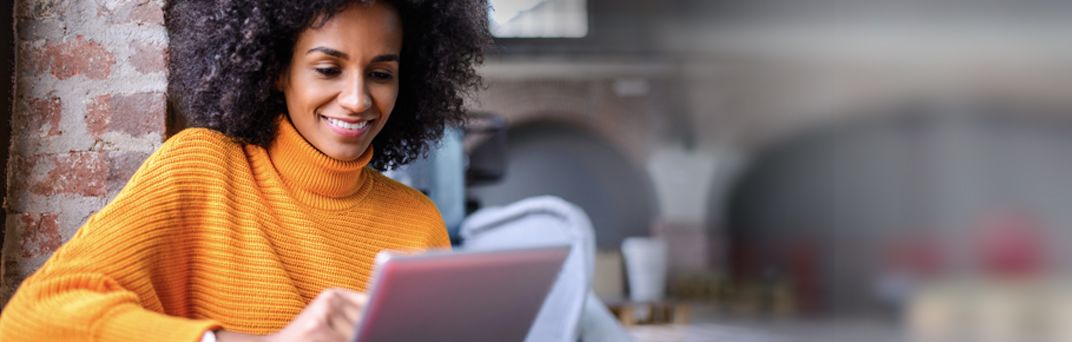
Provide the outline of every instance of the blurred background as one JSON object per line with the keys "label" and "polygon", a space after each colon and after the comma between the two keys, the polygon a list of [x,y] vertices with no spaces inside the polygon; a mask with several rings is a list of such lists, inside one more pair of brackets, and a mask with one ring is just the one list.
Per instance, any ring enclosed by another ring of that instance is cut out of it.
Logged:
{"label": "blurred background", "polygon": [[646,308],[631,301],[620,247],[627,237],[650,237],[666,242],[666,304],[688,306],[688,325],[628,323],[633,336],[643,340],[735,340],[754,334],[760,340],[808,340],[800,332],[822,332],[814,340],[930,338],[934,340],[1023,340],[1024,336],[1072,340],[1047,324],[1054,319],[1068,321],[1070,309],[1045,304],[1065,298],[1061,279],[1071,265],[1072,171],[1072,2],[1055,0],[999,1],[756,0],[752,1],[682,0],[492,0],[491,25],[498,45],[481,70],[488,85],[469,105],[482,115],[471,123],[463,142],[468,164],[465,193],[468,211],[548,193],[582,207],[591,219],[598,251],[593,288],[613,309]]}
{"label": "blurred background", "polygon": [[[591,255],[566,264],[593,299],[549,332],[572,326],[587,341],[1072,341],[1072,179],[1072,30],[1072,0],[749,0],[490,0],[489,22],[497,41],[479,70],[487,85],[468,100],[475,117],[464,127],[453,128],[430,158],[391,175],[426,192],[438,205],[458,246],[481,242],[478,228],[530,220],[522,237],[561,235]],[[163,0],[21,0],[0,5],[0,54],[6,62],[0,72],[0,105],[12,113],[0,116],[0,139],[14,142],[0,154],[11,182],[5,200],[0,302],[116,191],[176,125],[166,105],[167,33],[163,25]],[[563,230],[542,230],[538,215],[557,216]],[[596,323],[594,308],[602,309],[613,324]],[[585,303],[584,297],[557,296],[563,303]],[[115,121],[96,131],[88,124]]]}

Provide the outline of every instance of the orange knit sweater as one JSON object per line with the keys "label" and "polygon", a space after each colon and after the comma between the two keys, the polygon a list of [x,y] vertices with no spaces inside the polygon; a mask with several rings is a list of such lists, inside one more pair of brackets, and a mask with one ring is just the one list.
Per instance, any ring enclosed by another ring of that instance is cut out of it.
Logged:
{"label": "orange knit sweater", "polygon": [[94,216],[33,275],[24,281],[0,316],[0,341],[143,340],[166,341],[198,341],[207,329],[219,329],[264,335],[280,330],[325,288],[340,287],[366,291],[376,253],[384,249],[419,249],[450,246],[444,224],[434,204],[419,192],[391,180],[367,167],[372,149],[354,162],[340,162],[324,155],[309,145],[285,119],[280,120],[278,136],[269,149],[239,144],[217,132],[205,129],[187,129],[172,137],[143,164],[118,196]]}

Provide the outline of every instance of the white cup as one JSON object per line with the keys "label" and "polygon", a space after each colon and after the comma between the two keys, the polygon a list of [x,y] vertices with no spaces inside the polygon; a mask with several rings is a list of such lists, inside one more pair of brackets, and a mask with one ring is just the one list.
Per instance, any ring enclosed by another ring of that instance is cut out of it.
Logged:
{"label": "white cup", "polygon": [[622,244],[622,252],[626,267],[630,301],[639,302],[652,302],[662,300],[664,296],[667,274],[667,247],[665,241],[656,238],[640,237],[631,237],[625,239]]}

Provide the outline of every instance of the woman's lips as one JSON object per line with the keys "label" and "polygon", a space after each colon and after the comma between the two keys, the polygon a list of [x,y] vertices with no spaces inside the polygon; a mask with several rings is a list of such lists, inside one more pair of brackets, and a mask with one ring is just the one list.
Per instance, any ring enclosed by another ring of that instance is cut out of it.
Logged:
{"label": "woman's lips", "polygon": [[320,115],[320,117],[327,126],[335,133],[344,137],[359,137],[366,133],[371,126],[372,120],[358,120],[333,118]]}

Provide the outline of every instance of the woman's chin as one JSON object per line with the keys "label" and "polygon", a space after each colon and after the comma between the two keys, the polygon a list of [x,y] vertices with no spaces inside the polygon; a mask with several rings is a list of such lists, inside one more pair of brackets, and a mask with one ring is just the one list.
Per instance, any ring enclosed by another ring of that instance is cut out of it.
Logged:
{"label": "woman's chin", "polygon": [[354,161],[358,159],[364,154],[365,150],[361,148],[360,152],[357,148],[348,147],[343,148],[338,148],[326,153],[327,156],[342,162],[349,162]]}

